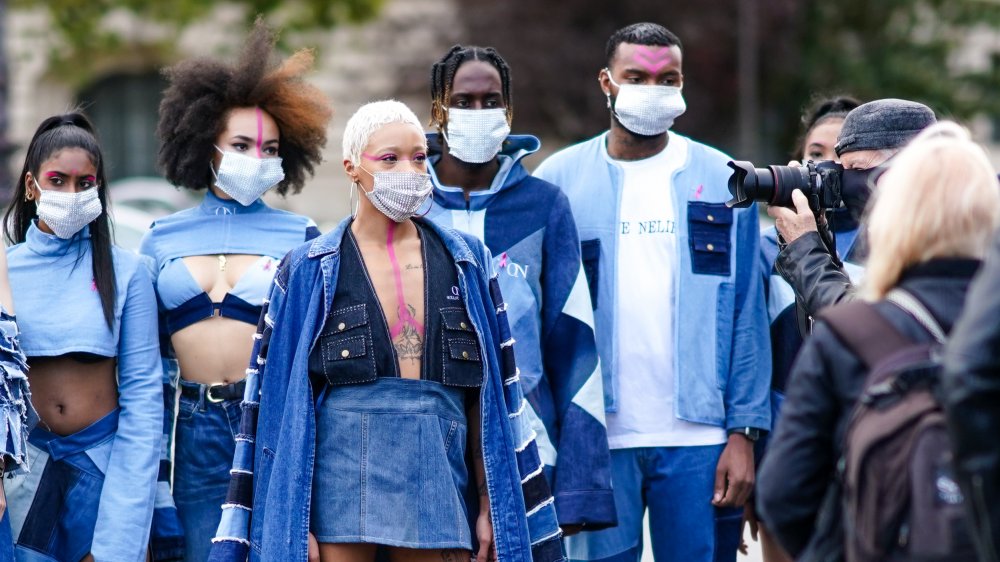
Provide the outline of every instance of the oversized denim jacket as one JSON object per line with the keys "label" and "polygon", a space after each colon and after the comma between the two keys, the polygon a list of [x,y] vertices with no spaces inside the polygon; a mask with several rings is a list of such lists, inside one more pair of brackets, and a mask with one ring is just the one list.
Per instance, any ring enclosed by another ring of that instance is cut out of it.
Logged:
{"label": "oversized denim jacket", "polygon": [[529,403],[528,413],[534,420],[540,452],[555,498],[561,525],[586,524],[590,531],[616,525],[617,516],[610,479],[610,458],[603,405],[603,382],[596,347],[593,313],[581,260],[577,230],[567,198],[558,187],[529,175],[521,160],[539,149],[539,139],[528,135],[510,135],[504,142],[500,157],[501,166],[490,189],[471,192],[467,201],[463,189],[441,185],[433,167],[440,159],[442,147],[435,132],[427,135],[431,165],[427,167],[434,184],[433,205],[427,217],[436,222],[478,236],[491,252],[500,287],[508,305],[508,320],[516,342],[515,353],[522,386]]}
{"label": "oversized denim jacket", "polygon": [[[670,143],[679,138],[689,143],[688,159],[673,175],[672,182],[677,221],[679,266],[674,286],[674,371],[676,375],[676,412],[679,419],[728,428],[751,427],[765,429],[770,427],[769,388],[771,365],[768,324],[759,259],[759,226],[756,204],[744,209],[726,207],[729,157],[714,149],[670,132]],[[562,188],[569,198],[580,235],[584,266],[589,279],[595,315],[597,342],[604,377],[605,407],[610,412],[617,411],[618,351],[616,321],[617,239],[624,174],[621,166],[608,155],[606,147],[607,132],[562,150],[543,162],[534,174]]]}
{"label": "oversized denim jacket", "polygon": [[[211,554],[212,561],[273,560],[306,562],[312,480],[315,457],[315,411],[307,361],[331,308],[339,271],[340,243],[349,221],[345,220],[336,229],[290,252],[279,267],[258,328],[247,384],[229,492]],[[552,496],[546,483],[529,421],[523,414],[526,404],[517,376],[509,329],[496,278],[488,276],[489,253],[475,238],[429,223],[455,260],[461,294],[483,350],[484,379],[480,396],[484,461],[498,561],[503,562],[552,562],[562,560],[561,540]]]}

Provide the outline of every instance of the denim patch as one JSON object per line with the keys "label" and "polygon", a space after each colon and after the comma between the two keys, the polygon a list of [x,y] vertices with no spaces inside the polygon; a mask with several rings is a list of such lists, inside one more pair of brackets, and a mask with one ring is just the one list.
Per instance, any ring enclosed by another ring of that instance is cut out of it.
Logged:
{"label": "denim patch", "polygon": [[730,258],[731,248],[730,236],[733,220],[733,210],[722,203],[688,202],[688,231],[693,273],[723,276],[729,277],[731,270],[731,262]]}
{"label": "denim patch", "polygon": [[581,257],[585,275],[588,283],[592,305],[592,309],[596,310],[598,306],[598,293],[599,271],[600,256],[601,250],[600,243],[600,239],[581,240]]}

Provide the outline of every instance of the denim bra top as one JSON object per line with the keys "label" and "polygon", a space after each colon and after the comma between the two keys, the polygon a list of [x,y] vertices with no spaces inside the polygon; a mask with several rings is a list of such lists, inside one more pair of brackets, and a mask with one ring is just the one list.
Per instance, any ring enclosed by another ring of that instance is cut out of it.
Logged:
{"label": "denim bra top", "polygon": [[132,279],[139,275],[149,278],[149,264],[140,255],[112,246],[117,293],[114,310],[115,320],[110,331],[105,322],[101,300],[94,283],[89,225],[68,240],[41,231],[34,222],[28,229],[25,242],[8,248],[9,278],[16,306],[21,347],[28,357],[52,357],[70,354],[84,358],[88,356],[115,357],[118,353],[122,312]]}
{"label": "denim bra top", "polygon": [[[251,324],[256,324],[279,261],[291,249],[317,236],[319,232],[314,223],[306,217],[271,208],[260,200],[245,207],[235,201],[220,199],[209,190],[202,204],[156,221],[144,238],[140,251],[155,260],[157,295],[164,312],[166,331],[170,334],[216,314]],[[194,255],[242,254],[262,256],[243,275],[221,302],[214,302],[192,276],[182,258]]]}
{"label": "denim bra top", "polygon": [[[349,226],[345,231],[341,246],[340,271],[330,313],[326,319],[319,338],[309,357],[309,370],[314,376],[323,377],[332,385],[373,382],[379,377],[398,377],[398,361],[394,352],[388,324]],[[415,220],[422,243],[425,284],[425,310],[423,351],[421,378],[457,387],[480,387],[483,377],[483,368],[476,330],[468,316],[460,294],[456,267],[444,244],[433,231],[420,220]]]}

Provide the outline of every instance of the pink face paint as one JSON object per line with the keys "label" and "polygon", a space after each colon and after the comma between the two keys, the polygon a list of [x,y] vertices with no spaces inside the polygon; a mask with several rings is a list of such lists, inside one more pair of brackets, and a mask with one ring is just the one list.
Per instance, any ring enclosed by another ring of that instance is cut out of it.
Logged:
{"label": "pink face paint", "polygon": [[262,158],[263,126],[262,111],[259,107],[255,108],[256,112],[257,122],[257,130],[256,149],[258,158]]}
{"label": "pink face paint", "polygon": [[387,250],[394,275],[398,303],[397,310],[400,321],[390,330],[390,335],[393,340],[401,334],[405,326],[409,325],[415,329],[418,333],[423,333],[424,328],[410,313],[404,297],[401,271],[394,250],[393,245],[395,225],[390,224],[387,230]]}
{"label": "pink face paint", "polygon": [[636,47],[636,55],[633,60],[637,64],[644,68],[650,73],[655,75],[660,70],[671,62],[670,47],[659,47],[655,48],[642,45]]}
{"label": "pink face paint", "polygon": [[49,172],[45,174],[46,178],[57,178],[62,176],[62,174],[58,172]]}

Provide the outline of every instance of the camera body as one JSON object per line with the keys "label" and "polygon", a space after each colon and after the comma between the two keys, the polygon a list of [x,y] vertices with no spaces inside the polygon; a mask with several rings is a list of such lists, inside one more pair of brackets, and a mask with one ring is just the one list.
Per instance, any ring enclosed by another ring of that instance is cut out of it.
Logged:
{"label": "camera body", "polygon": [[794,208],[792,193],[795,189],[801,190],[806,197],[812,210],[817,213],[827,209],[835,209],[843,206],[843,168],[839,163],[832,161],[808,162],[802,166],[788,166],[772,165],[765,168],[756,168],[750,161],[730,161],[727,165],[734,170],[728,181],[728,187],[733,198],[725,204],[730,207],[749,207],[755,200],[773,205]]}

